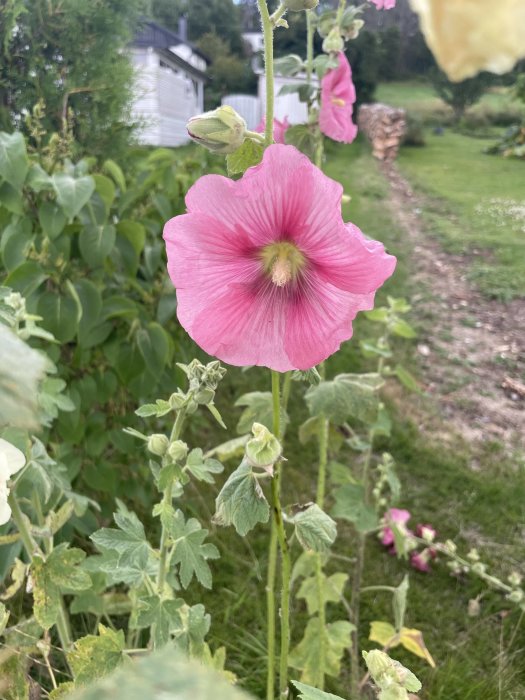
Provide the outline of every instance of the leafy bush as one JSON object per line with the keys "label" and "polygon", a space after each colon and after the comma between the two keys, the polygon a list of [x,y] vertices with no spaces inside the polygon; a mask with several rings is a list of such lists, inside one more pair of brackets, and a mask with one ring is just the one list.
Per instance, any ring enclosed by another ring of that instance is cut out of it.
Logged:
{"label": "leafy bush", "polygon": [[[28,310],[42,317],[42,326],[60,342],[49,351],[68,387],[73,409],[60,415],[51,440],[60,439],[59,456],[72,476],[77,476],[88,490],[116,495],[124,485],[130,498],[141,494],[140,484],[131,479],[127,461],[133,464],[134,441],[121,432],[138,399],[152,394],[160,385],[170,391],[174,381],[173,360],[187,357],[178,325],[174,319],[176,300],[173,288],[166,279],[162,227],[167,218],[184,211],[183,197],[189,186],[208,167],[206,155],[177,155],[171,150],[136,151],[126,175],[114,161],[108,160],[96,171],[93,158],[75,164],[67,161],[52,168],[36,156],[29,157],[21,133],[0,135],[0,221],[3,231],[0,243],[1,266],[0,283],[26,296]],[[106,457],[117,450],[119,454],[117,469]]]}

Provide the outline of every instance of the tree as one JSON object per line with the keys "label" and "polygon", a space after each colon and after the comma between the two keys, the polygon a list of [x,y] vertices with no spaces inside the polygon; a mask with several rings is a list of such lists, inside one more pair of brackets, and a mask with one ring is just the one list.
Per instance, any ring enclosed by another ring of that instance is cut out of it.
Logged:
{"label": "tree", "polygon": [[489,74],[485,72],[481,73],[474,77],[460,82],[451,82],[442,71],[436,70],[429,73],[434,89],[444,102],[452,108],[454,116],[454,120],[457,122],[461,119],[466,109],[476,103],[486,91],[489,86],[493,83],[493,77]]}
{"label": "tree", "polygon": [[10,130],[24,127],[24,117],[37,103],[44,104],[43,128],[49,133],[66,131],[66,125],[71,130],[79,151],[107,157],[118,153],[128,141],[131,129],[127,113],[132,94],[133,77],[131,63],[124,49],[132,36],[140,7],[140,0],[62,0],[4,0],[0,18],[0,101],[1,123]]}
{"label": "tree", "polygon": [[240,56],[244,56],[244,46],[242,36],[240,17],[240,10],[232,0],[150,0],[150,12],[152,16],[168,29],[177,32],[181,15],[187,16],[189,37],[192,41],[196,41],[206,34],[213,33],[220,37],[227,43],[231,52]]}

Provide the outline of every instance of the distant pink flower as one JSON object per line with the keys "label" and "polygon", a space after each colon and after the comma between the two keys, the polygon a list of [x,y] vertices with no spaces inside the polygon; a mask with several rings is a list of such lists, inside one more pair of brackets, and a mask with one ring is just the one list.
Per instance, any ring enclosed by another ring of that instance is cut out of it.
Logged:
{"label": "distant pink flower", "polygon": [[321,82],[321,104],[319,120],[320,129],[325,135],[339,142],[350,143],[354,140],[357,134],[357,127],[352,120],[353,108],[356,98],[355,88],[352,81],[352,74],[350,65],[344,53],[339,51],[338,59],[339,63],[338,67],[327,71]]}
{"label": "distant pink flower", "polygon": [[[280,121],[274,117],[273,124],[274,127],[273,132],[275,142],[281,144],[285,144],[285,134],[288,128],[291,126],[286,115],[283,120],[284,121]],[[256,128],[255,131],[259,133],[264,133],[266,125],[266,120],[264,115],[259,124]]]}
{"label": "distant pink flower", "polygon": [[389,547],[394,546],[394,535],[392,529],[388,525],[388,523],[394,523],[408,533],[408,529],[405,527],[411,516],[410,512],[406,510],[391,508],[385,516],[386,527],[383,529],[382,534],[381,541],[383,545]]}
{"label": "distant pink flower", "polygon": [[412,566],[420,571],[427,573],[430,572],[430,563],[436,556],[436,550],[433,548],[426,548],[420,552],[414,553],[411,556],[410,561]]}
{"label": "distant pink flower", "polygon": [[276,144],[266,149],[262,163],[247,170],[240,180],[234,181],[219,175],[207,175],[199,179],[186,195],[187,214],[170,219],[164,229],[168,259],[168,271],[177,291],[179,321],[189,334],[206,352],[232,365],[263,365],[279,371],[310,368],[334,353],[352,334],[352,322],[358,311],[373,308],[375,290],[394,272],[396,259],[385,253],[382,243],[366,239],[357,227],[343,222],[341,216],[342,185],[327,177],[294,147]]}
{"label": "distant pink flower", "polygon": [[393,9],[396,5],[396,0],[370,0],[376,7],[378,9],[387,9],[385,10]]}
{"label": "distant pink flower", "polygon": [[428,525],[418,524],[416,527],[416,536],[421,538],[428,542],[432,542],[436,535],[436,530],[432,526]]}

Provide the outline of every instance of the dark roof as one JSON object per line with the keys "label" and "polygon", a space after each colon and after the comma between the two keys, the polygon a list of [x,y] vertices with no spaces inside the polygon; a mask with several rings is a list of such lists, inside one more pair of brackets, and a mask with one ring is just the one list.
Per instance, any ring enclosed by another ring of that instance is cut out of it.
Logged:
{"label": "dark roof", "polygon": [[196,46],[190,42],[182,38],[174,32],[165,28],[151,20],[144,19],[141,20],[137,31],[131,45],[137,47],[150,47],[158,49],[168,49],[173,46],[181,44],[186,44],[191,48],[193,52],[201,57],[209,64],[211,59]]}

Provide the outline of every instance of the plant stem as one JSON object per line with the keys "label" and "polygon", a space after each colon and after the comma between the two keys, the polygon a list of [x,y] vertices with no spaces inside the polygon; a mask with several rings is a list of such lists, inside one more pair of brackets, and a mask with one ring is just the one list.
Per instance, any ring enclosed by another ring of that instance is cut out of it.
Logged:
{"label": "plant stem", "polygon": [[266,591],[267,613],[267,694],[266,693],[267,700],[274,700],[275,684],[275,638],[276,634],[275,623],[276,606],[275,603],[275,586],[277,562],[277,530],[275,521],[272,517],[269,547],[267,577]]}
{"label": "plant stem", "polygon": [[[288,542],[285,531],[280,498],[281,462],[277,462],[274,468],[274,474],[271,486],[273,520],[276,536],[281,552],[281,603],[280,616],[281,640],[279,674],[279,696],[286,699],[288,690],[288,659],[290,640],[289,613],[291,568],[291,562]],[[281,405],[279,373],[272,371],[273,423],[273,430],[278,438],[282,437]],[[268,639],[269,657],[269,663],[272,663],[272,658],[275,641]],[[274,695],[270,693],[273,680],[269,675],[269,683],[267,690],[267,697],[273,700]],[[274,580],[272,585],[268,586],[267,593],[269,597],[274,596]],[[269,569],[276,565],[270,560]],[[275,600],[273,600],[273,610],[275,613]]]}
{"label": "plant stem", "polygon": [[[353,612],[353,623],[355,628],[352,634],[351,659],[351,687],[352,691],[351,696],[352,700],[356,700],[360,697],[359,678],[360,673],[359,654],[359,630],[360,608],[360,593],[365,554],[366,538],[366,534],[359,533],[358,538],[357,560],[354,571],[351,599],[351,608]],[[364,461],[361,480],[364,491],[365,503],[367,499],[368,489],[369,470],[371,461],[374,437],[374,429],[369,430],[369,444]]]}
{"label": "plant stem", "polygon": [[274,75],[273,52],[273,26],[266,0],[257,0],[261,18],[264,40],[264,56],[266,87],[266,102],[265,117],[266,121],[265,134],[265,142],[267,146],[274,142],[273,135],[274,101]]}
{"label": "plant stem", "polygon": [[[162,598],[167,572],[167,563],[169,535],[167,528],[162,523],[160,546],[160,555],[159,568],[156,587],[158,595]],[[184,421],[186,412],[183,406],[178,412],[170,436],[170,443],[179,439]],[[164,491],[162,502],[163,506],[171,506],[173,495],[173,480],[171,480]]]}
{"label": "plant stem", "polygon": [[[9,497],[9,502],[12,512],[12,517],[19,532],[30,562],[32,562],[35,552],[43,557],[43,553],[33,537],[27,525],[25,517],[13,492]],[[70,626],[68,618],[62,598],[61,601],[58,618],[56,624],[58,634],[63,651],[66,652],[72,646]]]}
{"label": "plant stem", "polygon": [[312,76],[313,68],[313,55],[314,33],[314,29],[312,19],[313,10],[309,10],[306,12],[307,30],[306,62],[306,70],[307,84],[310,85]]}
{"label": "plant stem", "polygon": [[277,23],[286,12],[287,8],[284,2],[281,2],[279,6],[276,10],[271,16],[270,19],[273,27],[275,27]]}

